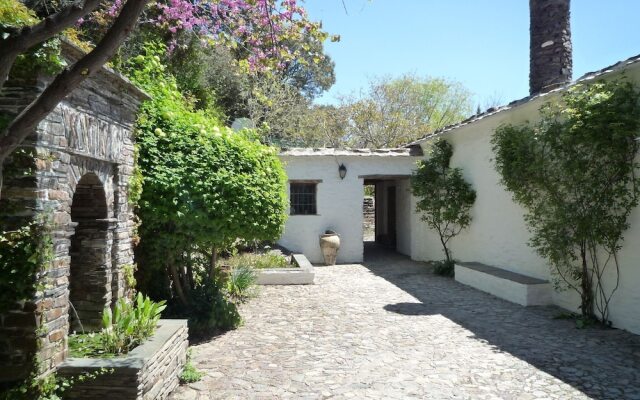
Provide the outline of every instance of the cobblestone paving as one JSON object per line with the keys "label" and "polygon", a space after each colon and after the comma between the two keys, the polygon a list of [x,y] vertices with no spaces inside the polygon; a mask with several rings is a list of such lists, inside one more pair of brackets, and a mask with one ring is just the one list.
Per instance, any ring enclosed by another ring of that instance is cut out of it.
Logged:
{"label": "cobblestone paving", "polygon": [[172,399],[411,399],[640,399],[640,337],[619,330],[575,329],[572,321],[552,319],[560,310],[547,307],[523,308],[464,286],[450,279],[434,276],[424,264],[377,251],[362,265],[344,265],[316,268],[316,284],[312,286],[263,287],[258,297],[242,307],[245,324],[236,330],[194,347],[194,363],[207,374],[200,382],[178,388]]}

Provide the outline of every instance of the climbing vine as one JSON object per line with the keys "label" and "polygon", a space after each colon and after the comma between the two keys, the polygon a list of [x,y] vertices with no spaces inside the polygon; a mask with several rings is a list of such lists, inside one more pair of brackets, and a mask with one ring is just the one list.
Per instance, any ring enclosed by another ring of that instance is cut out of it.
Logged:
{"label": "climbing vine", "polygon": [[0,315],[13,307],[18,301],[31,298],[37,289],[38,276],[52,260],[54,255],[50,224],[44,215],[17,229],[0,232],[0,277]]}
{"label": "climbing vine", "polygon": [[497,129],[492,140],[496,166],[507,189],[512,192],[515,201],[526,208],[525,220],[532,234],[530,244],[551,266],[557,289],[574,289],[580,295],[582,322],[598,318],[602,323],[609,324],[609,302],[619,285],[620,273],[618,255],[628,223],[629,214],[638,203],[640,179],[636,176],[640,126],[639,90],[625,80],[615,80],[575,86],[564,93],[559,100],[546,103],[540,109],[541,119],[537,124],[503,125]]}

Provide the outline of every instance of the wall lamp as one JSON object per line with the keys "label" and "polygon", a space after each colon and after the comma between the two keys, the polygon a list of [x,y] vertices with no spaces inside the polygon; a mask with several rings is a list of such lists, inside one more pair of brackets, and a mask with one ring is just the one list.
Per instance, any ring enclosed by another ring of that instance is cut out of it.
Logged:
{"label": "wall lamp", "polygon": [[347,169],[345,165],[344,164],[340,164],[338,170],[340,178],[343,179],[345,178],[347,171]]}

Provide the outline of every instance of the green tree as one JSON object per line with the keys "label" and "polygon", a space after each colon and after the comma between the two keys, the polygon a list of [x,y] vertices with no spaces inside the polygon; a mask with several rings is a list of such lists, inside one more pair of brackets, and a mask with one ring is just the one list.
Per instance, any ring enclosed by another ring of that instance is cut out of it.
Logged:
{"label": "green tree", "polygon": [[432,229],[438,233],[446,257],[445,264],[451,268],[453,263],[452,253],[449,247],[449,241],[469,225],[471,221],[470,210],[475,201],[476,195],[470,184],[463,179],[461,168],[450,168],[450,160],[453,154],[453,146],[444,140],[439,140],[433,146],[429,158],[421,161],[411,177],[411,186],[413,195],[417,198],[416,210],[421,213],[421,219]]}
{"label": "green tree", "polygon": [[[505,125],[497,129],[492,140],[496,166],[507,189],[513,193],[514,200],[526,208],[525,219],[532,233],[530,245],[550,263],[558,289],[574,289],[581,297],[580,309],[584,319],[594,318],[596,308],[601,321],[608,324],[609,302],[618,287],[619,273],[617,254],[621,247],[624,232],[628,227],[628,216],[638,202],[639,179],[636,175],[639,144],[636,139],[640,128],[640,108],[638,91],[630,82],[619,81],[601,81],[588,85],[576,85],[565,92],[559,100],[547,103],[540,108],[541,119],[537,124]],[[607,288],[604,283],[605,272],[614,280]]]}
{"label": "green tree", "polygon": [[224,126],[215,117],[203,110],[196,110],[191,102],[180,93],[174,78],[167,73],[161,62],[162,46],[147,45],[147,54],[132,58],[127,68],[130,78],[152,95],[153,99],[143,104],[137,125],[137,141],[139,148],[139,164],[143,177],[142,194],[138,204],[138,214],[142,222],[140,229],[141,241],[138,253],[142,288],[161,298],[174,297],[189,313],[194,310],[205,316],[211,315],[211,303],[222,304],[220,312],[215,316],[222,318],[232,312],[220,302],[218,290],[210,284],[216,277],[216,256],[218,252],[238,239],[250,240],[274,240],[280,236],[286,217],[287,204],[285,191],[286,175],[274,149],[260,144],[251,131],[234,132]]}
{"label": "green tree", "polygon": [[443,127],[463,119],[472,111],[471,97],[470,92],[459,83],[439,78],[423,78],[412,75],[405,75],[397,79],[380,78],[370,81],[368,89],[358,96],[344,97],[342,106],[349,115],[349,135],[355,139],[358,146],[378,148],[399,146],[424,136]]}
{"label": "green tree", "polygon": [[351,147],[353,143],[347,132],[348,116],[343,108],[330,105],[316,105],[309,108],[304,116],[301,130],[296,137],[298,145],[305,147],[333,147],[337,148],[346,147]]}
{"label": "green tree", "polygon": [[254,123],[262,128],[263,136],[263,142],[267,143],[287,146],[293,144],[303,128],[303,124],[311,102],[302,95],[298,89],[280,80],[278,76],[265,74],[255,79],[250,93],[247,100],[248,115]]}
{"label": "green tree", "polygon": [[[309,99],[313,99],[331,87],[335,82],[335,64],[331,58],[325,54],[323,43],[305,35],[300,42],[290,44],[291,47],[298,47],[302,56],[291,61],[286,64],[281,73],[282,81],[297,89],[303,95]],[[337,41],[333,36],[331,41]]]}

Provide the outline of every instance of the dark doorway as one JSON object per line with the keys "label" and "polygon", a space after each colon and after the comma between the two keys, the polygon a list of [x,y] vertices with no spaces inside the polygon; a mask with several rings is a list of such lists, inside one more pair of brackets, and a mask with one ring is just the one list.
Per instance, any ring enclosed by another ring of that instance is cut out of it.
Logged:
{"label": "dark doorway", "polygon": [[396,214],[396,188],[395,181],[391,179],[364,179],[365,188],[372,187],[369,191],[373,193],[373,199],[374,207],[373,212],[374,216],[373,221],[373,227],[374,239],[369,239],[367,235],[366,224],[367,224],[366,211],[365,212],[365,227],[363,240],[366,242],[373,241],[380,245],[394,249],[396,245],[396,225],[397,221]]}
{"label": "dark doorway", "polygon": [[363,242],[371,242],[375,241],[376,233],[376,225],[375,220],[376,220],[375,189],[375,185],[365,185],[364,188],[363,211]]}
{"label": "dark doorway", "polygon": [[69,303],[69,322],[70,331],[92,331],[100,328],[103,309],[111,304],[111,267],[110,244],[108,230],[107,205],[104,187],[99,178],[93,172],[83,176],[78,183],[73,197],[71,209],[71,218],[75,226],[75,232],[71,239],[70,252]]}

